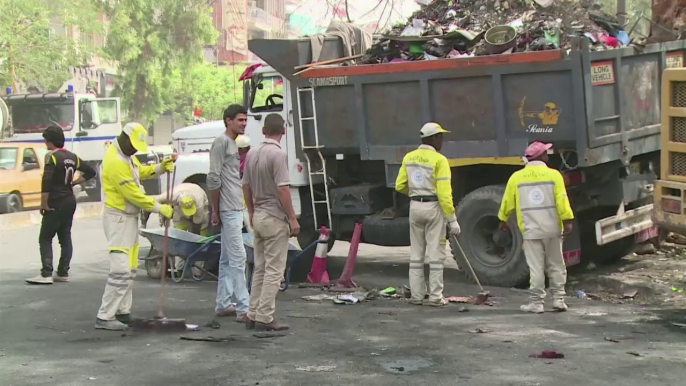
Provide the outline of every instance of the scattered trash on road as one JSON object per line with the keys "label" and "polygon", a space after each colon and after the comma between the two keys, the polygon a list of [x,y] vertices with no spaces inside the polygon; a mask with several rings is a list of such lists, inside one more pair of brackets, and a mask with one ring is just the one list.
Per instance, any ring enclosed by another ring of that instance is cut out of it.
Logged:
{"label": "scattered trash on road", "polygon": [[642,355],[640,353],[632,351],[628,351],[630,352],[627,352],[627,354],[637,357],[641,357]]}
{"label": "scattered trash on road", "polygon": [[471,296],[450,296],[445,299],[449,301],[448,302],[454,303],[458,303],[473,304],[475,299]]}
{"label": "scattered trash on road", "polygon": [[380,311],[379,313],[380,315],[397,316],[398,314],[397,312],[393,311]]}
{"label": "scattered trash on road", "polygon": [[199,337],[191,336],[181,336],[180,338],[181,340],[192,341],[209,342],[214,343],[218,343],[231,341],[235,341],[235,337],[221,337],[223,338],[218,337],[208,336],[203,337],[197,336]]}
{"label": "scattered trash on road", "polygon": [[332,295],[324,294],[317,294],[319,295],[315,295],[303,296],[302,299],[308,301],[317,301],[332,300],[336,299],[336,296]]}
{"label": "scattered trash on road", "polygon": [[553,350],[545,350],[538,354],[532,354],[528,357],[534,358],[547,359],[561,359],[565,357],[564,354]]}
{"label": "scattered trash on road", "polygon": [[635,290],[628,290],[623,293],[622,298],[623,299],[634,299],[638,292],[638,290],[633,289]]}
{"label": "scattered trash on road", "polygon": [[610,342],[616,343],[620,343],[620,341],[619,340],[608,337],[605,337],[604,340]]}
{"label": "scattered trash on road", "polygon": [[330,372],[336,369],[338,367],[334,365],[323,365],[321,366],[296,366],[296,370],[300,371],[313,372]]}
{"label": "scattered trash on road", "polygon": [[342,305],[355,304],[359,302],[360,302],[360,300],[352,294],[343,294],[333,299],[334,304]]}
{"label": "scattered trash on road", "polygon": [[204,327],[210,328],[213,329],[219,329],[221,326],[219,322],[215,319],[213,319],[204,325]]}
{"label": "scattered trash on road", "polygon": [[584,299],[589,299],[588,295],[582,290],[577,290],[576,293],[577,298]]}
{"label": "scattered trash on road", "polygon": [[488,333],[492,331],[482,328],[476,328],[475,330],[472,330],[469,332],[482,334],[484,333]]}
{"label": "scattered trash on road", "polygon": [[199,325],[195,324],[186,324],[186,330],[189,331],[199,331],[200,329]]}
{"label": "scattered trash on road", "polygon": [[382,295],[392,295],[396,294],[396,288],[394,287],[388,287],[378,292]]}
{"label": "scattered trash on road", "polygon": [[405,370],[406,369],[402,366],[397,366],[399,367],[392,367],[390,368],[396,370],[400,372],[404,372]]}
{"label": "scattered trash on road", "polygon": [[253,334],[253,337],[261,339],[268,338],[276,338],[283,337],[287,335],[286,333],[285,333],[265,332],[257,332]]}
{"label": "scattered trash on road", "polygon": [[468,312],[469,310],[468,308],[464,307],[460,307],[458,310],[458,312]]}

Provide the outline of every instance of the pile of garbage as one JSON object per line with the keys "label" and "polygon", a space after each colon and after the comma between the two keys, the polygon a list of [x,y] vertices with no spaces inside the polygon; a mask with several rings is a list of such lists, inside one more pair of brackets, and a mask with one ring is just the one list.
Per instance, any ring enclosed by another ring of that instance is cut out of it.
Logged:
{"label": "pile of garbage", "polygon": [[434,0],[412,15],[407,23],[395,26],[368,50],[362,62],[368,64],[476,56],[518,52],[561,49],[570,50],[572,38],[586,36],[590,41],[592,50],[598,51],[626,46],[632,44],[629,34],[623,29],[616,17],[603,11],[602,5],[593,0]]}

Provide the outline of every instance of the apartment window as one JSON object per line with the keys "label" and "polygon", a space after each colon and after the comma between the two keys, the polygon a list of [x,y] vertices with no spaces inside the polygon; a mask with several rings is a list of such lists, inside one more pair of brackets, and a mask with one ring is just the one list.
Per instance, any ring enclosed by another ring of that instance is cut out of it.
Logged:
{"label": "apartment window", "polygon": [[93,38],[91,34],[85,33],[80,33],[80,39],[82,43],[83,44],[88,47],[93,48]]}

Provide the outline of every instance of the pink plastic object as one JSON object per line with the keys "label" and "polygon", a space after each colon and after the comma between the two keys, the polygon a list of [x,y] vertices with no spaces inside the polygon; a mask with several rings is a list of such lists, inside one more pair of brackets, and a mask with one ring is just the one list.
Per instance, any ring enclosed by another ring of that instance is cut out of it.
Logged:
{"label": "pink plastic object", "polygon": [[[320,234],[312,265],[311,270],[307,277],[307,283],[322,283],[324,284],[329,283],[330,279],[327,269],[327,257],[329,233],[327,227],[323,226],[320,229]],[[305,246],[300,246],[304,248]]]}
{"label": "pink plastic object", "polygon": [[348,256],[341,276],[337,282],[337,286],[347,288],[355,288],[359,286],[352,280],[353,273],[356,263],[357,256],[361,237],[362,225],[360,222],[355,225],[354,231],[351,242]]}

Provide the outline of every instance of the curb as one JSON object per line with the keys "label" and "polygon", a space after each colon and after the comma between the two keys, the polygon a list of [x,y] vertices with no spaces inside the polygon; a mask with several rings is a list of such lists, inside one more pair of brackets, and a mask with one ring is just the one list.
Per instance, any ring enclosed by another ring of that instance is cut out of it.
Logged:
{"label": "curb", "polygon": [[[41,225],[42,217],[38,210],[28,211],[19,213],[5,214],[0,215],[0,231],[8,230],[22,227],[26,227],[34,225]],[[84,218],[97,217],[101,215],[103,210],[103,202],[90,202],[86,203],[78,203],[74,216],[74,219],[80,219]]]}

